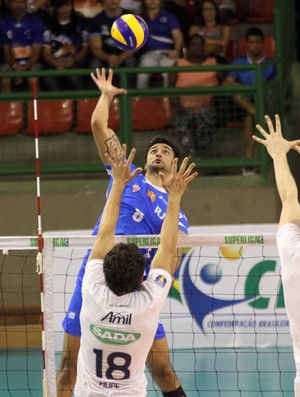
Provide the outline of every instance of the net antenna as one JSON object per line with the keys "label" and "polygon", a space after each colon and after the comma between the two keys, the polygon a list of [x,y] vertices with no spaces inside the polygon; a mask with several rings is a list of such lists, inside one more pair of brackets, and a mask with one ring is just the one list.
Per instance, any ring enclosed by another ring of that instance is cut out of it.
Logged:
{"label": "net antenna", "polygon": [[41,306],[42,337],[42,350],[43,372],[43,397],[48,397],[48,389],[46,371],[46,355],[45,338],[44,315],[44,292],[43,269],[43,239],[42,232],[41,209],[41,200],[40,177],[40,168],[39,145],[39,138],[38,119],[37,96],[37,81],[35,78],[33,85],[33,94],[34,116],[35,145],[36,182],[37,194],[37,211],[38,229],[37,227],[38,235],[38,244],[37,265],[37,272],[39,275],[40,286]]}

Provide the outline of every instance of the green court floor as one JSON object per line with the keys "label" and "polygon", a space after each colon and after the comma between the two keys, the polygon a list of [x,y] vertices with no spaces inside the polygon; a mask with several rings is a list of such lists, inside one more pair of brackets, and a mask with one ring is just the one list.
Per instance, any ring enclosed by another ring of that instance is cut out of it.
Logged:
{"label": "green court floor", "polygon": [[[293,382],[295,371],[293,356],[291,348],[284,347],[255,350],[251,349],[199,349],[195,351],[187,350],[178,350],[171,353],[174,366],[188,397],[293,397]],[[0,397],[42,397],[42,355],[40,351],[9,350],[11,351],[0,351]],[[148,397],[157,397],[162,395],[153,384],[148,373]],[[58,354],[57,363],[61,359]]]}

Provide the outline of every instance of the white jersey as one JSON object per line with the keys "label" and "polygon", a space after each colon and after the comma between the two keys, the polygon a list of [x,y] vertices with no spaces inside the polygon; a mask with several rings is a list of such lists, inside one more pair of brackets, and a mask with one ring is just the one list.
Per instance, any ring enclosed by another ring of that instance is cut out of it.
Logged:
{"label": "white jersey", "polygon": [[[277,242],[279,254],[281,262],[281,270],[283,287],[286,309],[290,324],[290,328],[293,341],[294,353],[297,371],[300,371],[300,309],[299,311],[300,303],[300,229],[297,225],[288,223],[280,227],[277,233]],[[297,395],[300,395],[300,391],[299,390]]]}
{"label": "white jersey", "polygon": [[145,397],[147,383],[144,371],[145,362],[153,341],[159,318],[159,314],[169,290],[172,279],[169,273],[161,269],[150,270],[149,276],[135,292],[120,296],[115,295],[107,286],[104,277],[102,260],[92,260],[87,263],[82,288],[83,303],[80,315],[81,329],[82,333],[77,368],[77,379],[75,389],[75,397],[95,397],[120,396]]}

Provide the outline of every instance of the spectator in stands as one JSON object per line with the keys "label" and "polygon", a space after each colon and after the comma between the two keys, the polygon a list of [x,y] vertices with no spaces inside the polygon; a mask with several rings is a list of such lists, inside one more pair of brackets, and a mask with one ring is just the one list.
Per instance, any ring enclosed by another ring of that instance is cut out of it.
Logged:
{"label": "spectator in stands", "polygon": [[196,24],[191,26],[189,31],[189,35],[198,34],[204,37],[205,41],[205,54],[210,56],[214,56],[218,57],[218,63],[226,63],[227,49],[230,41],[231,35],[231,30],[230,26],[226,25],[221,25],[219,19],[219,12],[217,4],[212,0],[205,0],[200,4],[200,8],[195,17]]}
{"label": "spectator in stands", "polygon": [[225,25],[231,20],[236,19],[236,5],[234,0],[214,0],[218,7],[219,11],[219,20],[220,24]]}
{"label": "spectator in stands", "polygon": [[[120,3],[121,0],[104,0],[104,10],[91,21],[89,26],[90,36],[90,46],[93,58],[90,66],[94,68],[108,67],[112,68],[119,67],[132,67],[137,66],[137,59],[135,55],[135,51],[123,51],[117,48],[111,36],[111,28],[114,21],[122,15],[129,13],[126,9],[121,8]],[[133,75],[129,75],[129,87],[136,87],[136,77]]]}
{"label": "spectator in stands", "polygon": [[[4,63],[0,68],[1,72],[17,71],[15,72],[34,71],[41,69],[41,65],[39,62],[41,52],[43,36],[43,25],[40,19],[35,15],[26,12],[26,0],[8,0],[9,14],[0,21],[0,41],[3,46],[3,51]],[[7,93],[11,91],[12,78],[4,78],[2,81],[2,92]],[[24,82],[20,77],[14,80],[14,86],[19,86]],[[36,79],[34,78],[29,78],[28,81],[31,87]]]}
{"label": "spectator in stands", "polygon": [[190,26],[193,24],[193,20],[189,12],[188,7],[188,0],[170,0],[165,2],[165,9],[175,15],[179,21],[182,34],[183,34],[184,44],[186,44],[188,40]]}
{"label": "spectator in stands", "polygon": [[[200,156],[203,152],[211,140],[214,123],[214,112],[212,106],[212,97],[207,95],[186,95],[179,98],[172,98],[173,111],[172,118],[172,127],[178,139],[189,151],[191,156]],[[170,74],[170,85],[178,87],[213,87],[219,85],[220,79],[219,73],[215,71],[198,71],[196,72],[179,72],[176,74]],[[203,37],[196,34],[189,37],[186,52],[186,57],[177,60],[176,66],[201,66],[216,65],[218,61],[213,57],[207,57],[205,54],[205,41]]]}
{"label": "spectator in stands", "polygon": [[[175,15],[163,9],[162,0],[143,0],[143,9],[142,16],[148,25],[149,31],[149,37],[147,42],[142,49],[142,54],[139,59],[139,66],[144,67],[167,66],[173,66],[177,58],[182,54],[183,40],[183,36],[181,31],[179,22]],[[149,86],[149,82],[151,75],[146,73],[142,73],[138,75],[137,86],[139,88],[146,88]],[[163,72],[164,87],[168,87],[168,74]]]}
{"label": "spectator in stands", "polygon": [[[47,68],[61,70],[76,68],[88,67],[86,60],[89,51],[88,42],[88,35],[86,19],[76,14],[74,8],[72,0],[53,0],[53,13],[49,23],[44,33],[43,54],[43,59]],[[58,91],[62,87],[69,89],[77,89],[84,88],[83,82],[81,76],[72,75],[61,77],[48,77],[43,79],[47,89]]]}
{"label": "spectator in stands", "polygon": [[[247,50],[247,54],[237,58],[231,63],[234,65],[244,65],[259,64],[265,62],[268,58],[264,53],[264,35],[260,28],[253,27],[248,29],[245,35]],[[252,138],[254,132],[255,112],[255,107],[252,97],[241,95],[236,95],[233,99],[236,104],[244,111],[242,116],[243,118],[244,142],[245,157],[250,158],[254,158],[255,144]],[[249,85],[256,84],[256,72],[253,70],[232,70],[226,77],[223,82],[223,85]],[[263,78],[267,81],[273,79],[275,76],[275,65],[271,65],[263,68]],[[253,170],[243,170],[243,175],[253,174]]]}

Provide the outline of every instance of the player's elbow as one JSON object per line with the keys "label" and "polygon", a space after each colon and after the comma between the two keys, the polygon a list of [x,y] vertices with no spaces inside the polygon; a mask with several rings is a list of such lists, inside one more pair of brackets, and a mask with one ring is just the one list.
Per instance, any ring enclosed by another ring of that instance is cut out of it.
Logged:
{"label": "player's elbow", "polygon": [[296,188],[291,188],[283,194],[281,196],[282,204],[288,206],[292,207],[293,206],[298,206],[299,202],[298,201],[298,192]]}
{"label": "player's elbow", "polygon": [[96,113],[97,112],[93,112],[91,120],[91,123],[92,131],[97,130],[103,126],[103,123],[99,117]]}

